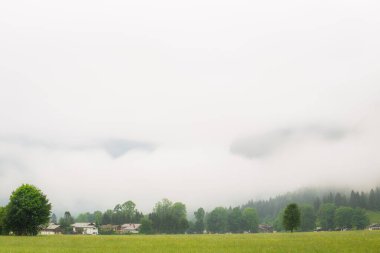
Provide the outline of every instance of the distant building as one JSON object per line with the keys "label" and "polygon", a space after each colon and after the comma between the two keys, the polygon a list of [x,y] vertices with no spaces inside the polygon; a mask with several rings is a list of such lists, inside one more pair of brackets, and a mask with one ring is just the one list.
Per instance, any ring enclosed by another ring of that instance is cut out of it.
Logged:
{"label": "distant building", "polygon": [[43,228],[40,233],[42,235],[51,235],[60,234],[62,233],[62,229],[61,229],[60,225],[54,224],[55,223],[50,223],[47,227]]}
{"label": "distant building", "polygon": [[142,224],[136,224],[128,223],[130,224],[125,224],[121,225],[120,230],[121,233],[132,233],[134,234],[139,233],[139,229],[141,225]]}
{"label": "distant building", "polygon": [[373,224],[369,226],[369,230],[380,230],[380,224]]}
{"label": "distant building", "polygon": [[108,224],[104,225],[101,225],[100,228],[100,233],[103,234],[112,234],[119,233],[120,231],[120,225],[117,225]]}
{"label": "distant building", "polygon": [[98,229],[95,225],[94,223],[75,223],[70,226],[73,228],[73,232],[76,234],[97,235],[98,233]]}
{"label": "distant building", "polygon": [[267,224],[260,224],[258,227],[259,234],[260,233],[273,233],[273,227]]}
{"label": "distant building", "polygon": [[346,227],[337,227],[336,226],[335,231],[347,231],[352,230],[350,228]]}

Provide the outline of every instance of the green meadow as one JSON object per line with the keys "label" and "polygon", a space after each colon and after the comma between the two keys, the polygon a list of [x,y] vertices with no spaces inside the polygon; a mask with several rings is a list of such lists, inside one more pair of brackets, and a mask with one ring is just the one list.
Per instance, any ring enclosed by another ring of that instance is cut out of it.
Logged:
{"label": "green meadow", "polygon": [[183,253],[190,252],[229,252],[280,252],[301,252],[340,252],[380,252],[380,231],[345,231],[343,232],[320,232],[298,233],[250,234],[197,235],[156,235],[146,236],[142,235],[122,236],[73,236],[67,235],[24,237],[7,236],[0,237],[0,252],[14,253],[23,252],[69,253],[83,252],[87,253],[108,252],[112,252],[116,253],[121,252],[179,252]]}

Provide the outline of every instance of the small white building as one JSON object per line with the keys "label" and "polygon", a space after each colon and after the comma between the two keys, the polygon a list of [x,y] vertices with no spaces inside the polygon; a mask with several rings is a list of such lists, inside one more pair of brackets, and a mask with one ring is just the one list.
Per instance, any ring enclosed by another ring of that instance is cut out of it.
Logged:
{"label": "small white building", "polygon": [[273,227],[267,224],[259,224],[258,228],[258,232],[261,233],[273,233]]}
{"label": "small white building", "polygon": [[94,235],[98,235],[98,229],[95,225],[94,223],[75,223],[71,225],[75,234],[79,234]]}
{"label": "small white building", "polygon": [[380,230],[380,224],[373,224],[369,226],[369,230]]}
{"label": "small white building", "polygon": [[142,224],[135,224],[129,223],[127,224],[123,224],[120,229],[121,233],[130,233],[134,234],[139,233],[139,229],[141,225]]}
{"label": "small white building", "polygon": [[61,226],[53,223],[50,223],[47,227],[43,228],[40,233],[42,235],[50,235],[61,234],[62,232],[61,228],[59,227]]}

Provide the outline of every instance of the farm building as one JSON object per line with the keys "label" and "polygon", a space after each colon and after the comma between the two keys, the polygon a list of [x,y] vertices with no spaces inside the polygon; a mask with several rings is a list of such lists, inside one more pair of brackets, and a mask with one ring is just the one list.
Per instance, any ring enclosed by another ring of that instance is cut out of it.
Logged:
{"label": "farm building", "polygon": [[120,229],[120,225],[117,225],[108,224],[104,225],[101,225],[100,228],[100,233],[103,234],[108,234],[119,233]]}
{"label": "farm building", "polygon": [[47,227],[43,228],[40,233],[42,235],[49,235],[60,234],[62,233],[62,229],[61,229],[60,225],[54,224],[55,223],[50,223]]}
{"label": "farm building", "polygon": [[369,230],[380,230],[380,224],[373,224],[369,226]]}
{"label": "farm building", "polygon": [[141,225],[142,224],[138,224],[128,223],[130,224],[125,224],[121,225],[120,231],[122,232],[120,233],[132,233],[134,234],[139,233],[139,229]]}
{"label": "farm building", "polygon": [[75,223],[71,225],[75,234],[82,234],[93,235],[97,235],[98,233],[98,229],[95,225],[94,223]]}
{"label": "farm building", "polygon": [[258,227],[259,234],[260,233],[273,233],[273,227],[269,225],[265,224],[260,224]]}

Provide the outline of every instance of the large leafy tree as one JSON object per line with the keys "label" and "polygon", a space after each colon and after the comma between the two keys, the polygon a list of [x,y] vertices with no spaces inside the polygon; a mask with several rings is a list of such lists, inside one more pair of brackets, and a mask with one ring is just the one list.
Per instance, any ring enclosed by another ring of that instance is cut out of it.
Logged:
{"label": "large leafy tree", "polygon": [[151,234],[153,232],[152,225],[152,221],[147,217],[143,217],[141,220],[140,233],[143,234]]}
{"label": "large leafy tree", "polygon": [[154,208],[152,213],[149,216],[152,222],[152,226],[155,232],[162,233],[184,233],[189,225],[186,216],[186,207],[183,203],[179,202],[173,204],[169,199],[164,199],[157,203]]}
{"label": "large leafy tree", "polygon": [[285,230],[283,224],[283,218],[285,209],[284,209],[280,211],[275,219],[273,223],[273,226],[274,230],[279,231],[283,231]]}
{"label": "large leafy tree", "polygon": [[351,228],[352,226],[352,222],[353,214],[354,210],[350,207],[340,207],[336,209],[335,214],[335,226],[336,226],[342,229],[345,228]]}
{"label": "large leafy tree", "polygon": [[242,213],[243,224],[242,227],[244,230],[249,232],[254,233],[258,232],[258,228],[259,220],[256,210],[252,208],[245,208]]}
{"label": "large leafy tree", "polygon": [[114,207],[114,209],[112,215],[112,223],[118,225],[120,225],[126,222],[125,216],[122,209],[122,205],[118,204]]}
{"label": "large leafy tree", "polygon": [[229,209],[228,218],[228,222],[229,232],[236,233],[242,232],[243,228],[242,229],[243,222],[243,218],[241,209],[238,207],[236,207],[232,209]]}
{"label": "large leafy tree", "polygon": [[[112,212],[113,213],[105,213],[105,217],[104,215],[102,219],[102,224],[109,224],[111,223],[116,225],[120,225],[126,223],[139,223],[143,217],[143,214],[136,209],[136,204],[132,201],[129,200],[122,204],[117,204],[114,208]],[[110,216],[111,218],[108,217]]]}
{"label": "large leafy tree", "polygon": [[297,228],[299,227],[300,223],[300,211],[297,205],[298,204],[292,203],[287,206],[284,212],[283,220],[283,224],[285,229],[292,232]]}
{"label": "large leafy tree", "polygon": [[224,233],[228,231],[228,210],[222,207],[217,207],[208,214],[206,220],[207,226],[207,230],[213,233]]}
{"label": "large leafy tree", "polygon": [[302,205],[300,208],[300,214],[301,212],[300,219],[300,230],[303,231],[310,231],[314,230],[315,226],[316,218],[313,207],[310,205]]}
{"label": "large leafy tree", "polygon": [[62,228],[64,233],[67,234],[71,234],[72,232],[71,224],[75,223],[74,222],[74,218],[71,215],[69,211],[67,211],[63,214],[65,215],[61,218],[60,217],[59,224],[60,224]]}
{"label": "large leafy tree", "polygon": [[320,224],[323,230],[332,230],[334,229],[335,217],[335,213],[336,207],[335,205],[330,203],[326,203],[326,204],[321,205],[319,212],[319,218]]}
{"label": "large leafy tree", "polygon": [[136,209],[136,205],[135,203],[131,201],[127,201],[121,205],[121,210],[123,213],[125,217],[125,221],[128,223],[134,222],[135,221],[134,218],[136,217],[134,217],[137,211]]}
{"label": "large leafy tree", "polygon": [[37,235],[39,228],[43,225],[48,223],[50,218],[51,206],[47,197],[43,194],[41,190],[32,185],[24,184],[18,188],[14,191],[10,197],[10,201],[6,208],[6,222],[7,226],[14,234],[19,235]]}
{"label": "large leafy tree", "polygon": [[355,210],[354,208],[352,219],[352,225],[357,229],[363,229],[370,224],[369,219],[365,211],[366,210],[364,210],[360,208],[356,208]]}
{"label": "large leafy tree", "polygon": [[171,211],[173,203],[169,200],[167,199],[163,199],[163,200],[157,203],[156,204],[153,210],[153,213],[149,214],[152,221],[152,225],[155,232],[162,233],[172,233],[172,228],[173,226],[171,216]]}
{"label": "large leafy tree", "polygon": [[102,212],[100,211],[95,211],[94,214],[94,221],[97,226],[100,226],[102,223]]}
{"label": "large leafy tree", "polygon": [[194,231],[197,233],[203,233],[205,226],[204,222],[205,216],[205,212],[203,208],[199,208],[194,214],[196,220],[194,226]]}
{"label": "large leafy tree", "polygon": [[184,233],[189,226],[188,221],[186,217],[186,205],[180,202],[175,202],[177,203],[174,203],[171,209],[171,216],[172,224],[175,226],[171,229],[173,229],[173,233]]}
{"label": "large leafy tree", "polygon": [[[100,226],[102,223],[102,212],[100,211],[96,211],[93,213],[88,212],[82,213],[81,213],[75,218],[75,222],[89,222],[94,223],[98,226]],[[108,224],[107,222],[106,224]]]}
{"label": "large leafy tree", "polygon": [[103,213],[101,221],[101,224],[105,225],[108,224],[113,224],[112,220],[113,210],[109,209]]}

